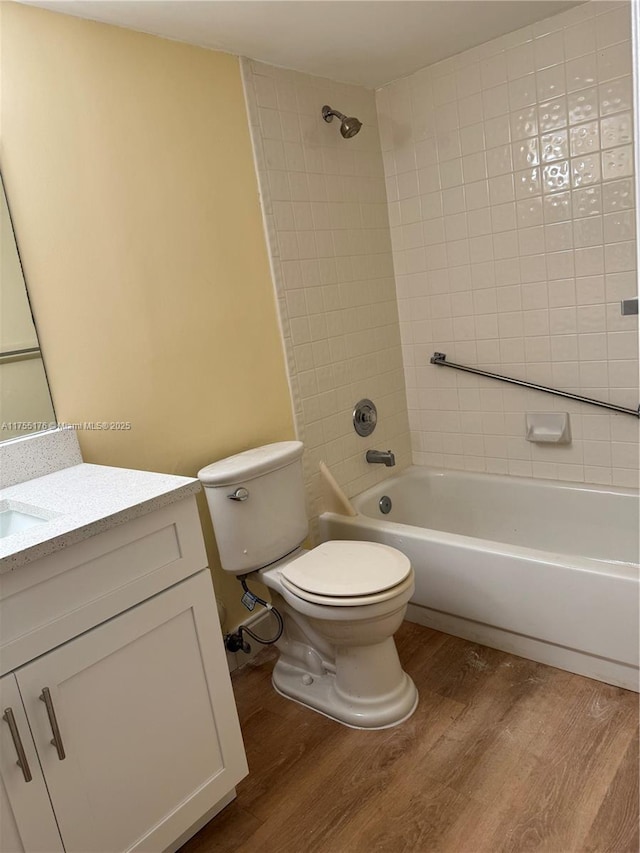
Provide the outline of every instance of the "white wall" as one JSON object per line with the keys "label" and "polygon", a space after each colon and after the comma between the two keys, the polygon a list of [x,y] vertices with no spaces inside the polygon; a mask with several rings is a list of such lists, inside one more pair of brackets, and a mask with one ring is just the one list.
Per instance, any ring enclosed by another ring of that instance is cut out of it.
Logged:
{"label": "white wall", "polygon": [[[298,434],[306,446],[305,467],[311,491],[312,515],[317,512],[318,460],[324,460],[347,493],[351,496],[411,462],[404,381],[382,160],[373,93],[361,87],[345,85],[247,60],[243,62],[243,75],[273,276],[279,305]],[[354,404],[362,397],[372,398],[378,407],[379,425],[369,440],[357,436],[351,423]],[[321,117],[322,106],[327,103],[346,114],[359,116],[364,125],[358,136],[348,140],[341,138],[338,121],[328,124]],[[396,453],[396,469],[365,463],[364,454],[368,448],[391,449]]]}
{"label": "white wall", "polygon": [[[428,364],[434,350],[446,352],[449,359],[631,407],[638,406],[637,317],[621,317],[619,300],[637,295],[632,141],[631,47],[628,3],[586,4],[453,57],[379,90],[377,100],[387,187],[414,461],[435,466],[623,485],[638,485],[638,420]],[[535,410],[571,411],[574,440],[570,447],[536,446],[524,440],[524,412]]]}

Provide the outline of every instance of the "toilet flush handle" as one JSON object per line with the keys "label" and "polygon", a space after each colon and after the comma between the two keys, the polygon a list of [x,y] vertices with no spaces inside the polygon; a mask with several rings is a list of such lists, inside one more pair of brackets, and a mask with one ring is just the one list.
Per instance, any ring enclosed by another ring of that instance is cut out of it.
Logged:
{"label": "toilet flush handle", "polygon": [[236,489],[234,493],[230,494],[227,496],[230,500],[237,501],[246,501],[249,497],[249,493],[247,489],[242,487]]}

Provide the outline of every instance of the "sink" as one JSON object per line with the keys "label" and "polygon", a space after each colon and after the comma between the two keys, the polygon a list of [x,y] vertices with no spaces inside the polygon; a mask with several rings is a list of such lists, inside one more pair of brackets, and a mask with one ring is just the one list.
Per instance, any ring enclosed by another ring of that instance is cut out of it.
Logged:
{"label": "sink", "polygon": [[24,531],[34,526],[47,522],[50,518],[50,514],[45,511],[39,511],[38,508],[23,505],[19,505],[13,501],[0,501],[0,538],[7,537]]}

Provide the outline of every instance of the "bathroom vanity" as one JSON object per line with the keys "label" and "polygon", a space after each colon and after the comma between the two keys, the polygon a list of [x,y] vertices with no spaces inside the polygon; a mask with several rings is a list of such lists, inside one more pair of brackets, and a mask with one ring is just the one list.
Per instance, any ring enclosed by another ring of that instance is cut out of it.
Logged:
{"label": "bathroom vanity", "polygon": [[27,527],[0,538],[0,850],[4,851],[154,851],[173,850],[235,797],[235,785],[248,773],[195,499],[199,482],[186,478],[77,463],[0,491],[0,508]]}

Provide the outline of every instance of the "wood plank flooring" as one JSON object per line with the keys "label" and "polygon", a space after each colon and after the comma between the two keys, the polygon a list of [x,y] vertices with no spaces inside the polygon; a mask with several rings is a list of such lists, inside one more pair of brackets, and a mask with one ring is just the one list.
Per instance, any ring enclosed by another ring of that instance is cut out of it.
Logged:
{"label": "wood plank flooring", "polygon": [[401,726],[377,732],[351,730],[276,694],[269,682],[276,654],[270,648],[232,676],[251,774],[238,787],[238,798],[185,845],[180,853],[435,853],[493,853],[531,851],[563,853],[636,853],[640,850],[638,807],[638,695],[405,622],[396,636],[400,658],[419,689],[420,703],[413,717]]}

